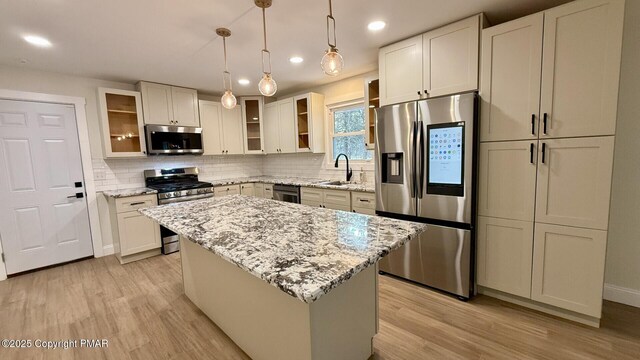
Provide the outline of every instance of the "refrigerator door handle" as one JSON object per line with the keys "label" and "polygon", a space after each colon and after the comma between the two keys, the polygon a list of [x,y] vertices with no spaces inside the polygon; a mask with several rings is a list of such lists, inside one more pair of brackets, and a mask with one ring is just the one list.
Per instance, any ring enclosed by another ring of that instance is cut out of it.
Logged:
{"label": "refrigerator door handle", "polygon": [[417,197],[421,199],[423,196],[424,191],[425,173],[424,174],[425,166],[425,161],[426,157],[425,155],[424,134],[424,130],[423,121],[419,120],[417,125],[419,130],[418,133],[418,142],[417,140],[418,148],[418,169],[416,182],[417,186],[417,190],[418,194]]}
{"label": "refrigerator door handle", "polygon": [[411,144],[410,148],[411,154],[410,153],[411,167],[410,172],[411,176],[409,176],[410,181],[411,195],[412,198],[416,198],[417,192],[416,175],[415,177],[416,169],[416,158],[417,154],[416,152],[417,130],[417,126],[418,124],[415,120],[412,125],[411,136]]}

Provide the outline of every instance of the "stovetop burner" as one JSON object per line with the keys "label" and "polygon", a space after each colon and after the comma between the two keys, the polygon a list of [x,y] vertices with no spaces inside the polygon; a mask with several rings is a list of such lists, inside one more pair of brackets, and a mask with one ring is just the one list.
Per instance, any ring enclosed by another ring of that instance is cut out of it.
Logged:
{"label": "stovetop burner", "polygon": [[203,182],[198,180],[198,169],[194,167],[189,168],[164,169],[160,170],[145,170],[144,173],[146,186],[158,191],[158,198],[161,202],[172,201],[183,201],[210,196],[213,196],[213,185],[208,182]]}
{"label": "stovetop burner", "polygon": [[167,183],[155,184],[149,184],[148,187],[154,189],[159,191],[157,192],[169,192],[186,190],[212,187],[212,184],[207,182],[196,181],[194,182]]}

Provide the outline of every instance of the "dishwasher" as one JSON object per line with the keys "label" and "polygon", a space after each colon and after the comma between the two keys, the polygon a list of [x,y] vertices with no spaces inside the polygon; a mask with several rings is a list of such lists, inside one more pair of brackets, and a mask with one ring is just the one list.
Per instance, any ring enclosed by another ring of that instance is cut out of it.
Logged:
{"label": "dishwasher", "polygon": [[275,184],[273,187],[273,199],[293,203],[300,203],[300,186]]}

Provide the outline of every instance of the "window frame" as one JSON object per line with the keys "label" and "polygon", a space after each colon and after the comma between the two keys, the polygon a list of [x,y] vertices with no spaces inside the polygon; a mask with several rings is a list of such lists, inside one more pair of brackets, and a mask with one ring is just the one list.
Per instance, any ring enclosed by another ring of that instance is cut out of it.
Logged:
{"label": "window frame", "polygon": [[[333,104],[327,106],[327,118],[328,122],[327,131],[327,160],[325,164],[327,169],[337,169],[334,167],[335,161],[335,154],[333,152],[333,141],[334,137],[341,137],[362,135],[366,145],[366,125],[366,116],[363,116],[363,130],[355,132],[341,133],[335,133],[335,127],[334,112],[342,110],[347,110],[361,108],[365,111],[367,110],[364,98],[359,98],[348,101],[345,101]],[[349,159],[349,164],[354,173],[362,168],[365,170],[374,170],[375,153],[373,153],[370,160],[355,160]],[[346,162],[340,160],[338,169],[345,172]],[[367,149],[365,144],[365,151],[371,151],[373,150]]]}

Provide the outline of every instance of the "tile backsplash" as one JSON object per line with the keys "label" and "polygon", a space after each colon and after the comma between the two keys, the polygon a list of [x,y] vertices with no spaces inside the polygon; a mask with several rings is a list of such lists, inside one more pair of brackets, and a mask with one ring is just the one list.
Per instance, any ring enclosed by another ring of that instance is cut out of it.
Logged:
{"label": "tile backsplash", "polygon": [[[322,154],[305,154],[259,155],[215,156],[153,156],[136,159],[93,159],[94,179],[97,191],[124,189],[144,186],[143,170],[194,166],[200,169],[200,179],[204,181],[229,178],[266,175],[277,176],[289,176],[315,178],[331,180],[345,180],[345,168],[339,169],[324,165],[326,155]],[[359,183],[360,175],[360,165],[351,165],[353,169],[353,180]],[[373,186],[374,178],[373,171],[367,170],[366,175],[366,182]]]}

